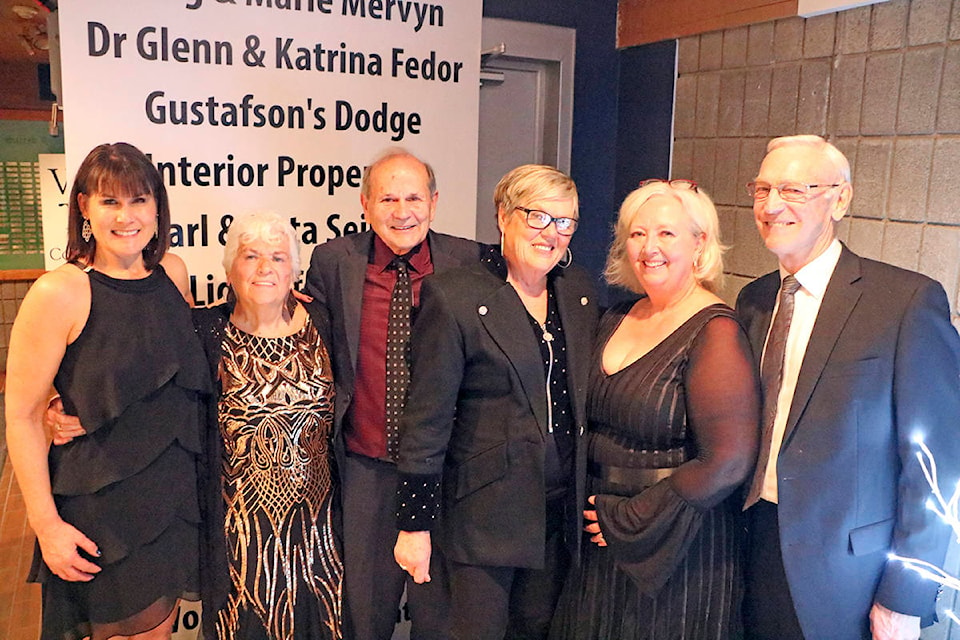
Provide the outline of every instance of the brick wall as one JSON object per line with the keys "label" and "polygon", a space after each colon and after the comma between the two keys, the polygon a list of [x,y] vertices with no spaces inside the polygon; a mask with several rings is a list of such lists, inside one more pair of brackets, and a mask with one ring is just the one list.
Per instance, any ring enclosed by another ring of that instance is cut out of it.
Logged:
{"label": "brick wall", "polygon": [[0,371],[5,371],[10,333],[14,319],[24,296],[32,283],[32,281],[0,281]]}
{"label": "brick wall", "polygon": [[960,108],[960,0],[890,0],[884,3],[806,19],[796,17],[689,37],[679,40],[672,177],[691,177],[703,185],[717,203],[724,243],[733,246],[727,255],[728,282],[724,297],[731,300],[745,283],[777,266],[760,240],[752,220],[751,201],[742,186],[755,176],[770,137],[811,132],[831,139],[850,159],[855,192],[851,213],[840,225],[840,238],[857,253],[922,272],[942,282],[949,296],[955,325],[960,327]]}

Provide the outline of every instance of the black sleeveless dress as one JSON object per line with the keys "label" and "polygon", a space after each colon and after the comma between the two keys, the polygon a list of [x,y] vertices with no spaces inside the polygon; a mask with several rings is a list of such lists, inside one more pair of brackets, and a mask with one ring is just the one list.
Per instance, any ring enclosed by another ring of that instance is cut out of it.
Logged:
{"label": "black sleeveless dress", "polygon": [[609,376],[602,368],[602,351],[633,303],[625,303],[612,308],[601,320],[588,390],[588,495],[597,495],[597,511],[607,547],[600,547],[585,536],[580,566],[572,568],[558,606],[551,637],[572,639],[721,640],[738,637],[741,630],[739,611],[742,590],[737,492],[741,477],[729,478],[730,464],[746,473],[752,467],[758,433],[758,390],[749,343],[732,310],[719,303],[702,309],[644,356]]}
{"label": "black sleeveless dress", "polygon": [[79,337],[67,348],[54,382],[68,414],[78,415],[88,434],[66,445],[52,448],[49,457],[53,496],[61,517],[97,544],[102,557],[90,559],[103,569],[91,582],[66,582],[51,573],[36,550],[30,580],[43,583],[43,640],[72,640],[92,633],[94,639],[149,630],[164,620],[181,597],[198,599],[198,535],[197,457],[200,452],[201,395],[210,392],[209,370],[193,327],[189,307],[159,265],[147,278],[122,281],[88,269],[91,292],[90,315]]}

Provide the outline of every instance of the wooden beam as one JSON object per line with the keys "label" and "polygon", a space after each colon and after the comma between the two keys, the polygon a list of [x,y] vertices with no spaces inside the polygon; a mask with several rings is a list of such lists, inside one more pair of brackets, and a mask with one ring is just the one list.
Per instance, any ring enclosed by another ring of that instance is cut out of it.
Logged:
{"label": "wooden beam", "polygon": [[10,270],[0,270],[0,281],[34,281],[46,272],[44,269],[12,269]]}
{"label": "wooden beam", "polygon": [[708,32],[736,26],[762,22],[797,15],[798,0],[619,0],[618,11],[618,47],[634,46]]}

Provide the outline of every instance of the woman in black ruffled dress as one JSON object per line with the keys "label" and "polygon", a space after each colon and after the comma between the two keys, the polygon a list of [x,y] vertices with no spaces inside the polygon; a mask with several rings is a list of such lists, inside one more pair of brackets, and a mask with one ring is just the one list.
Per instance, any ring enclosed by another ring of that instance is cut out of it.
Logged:
{"label": "woman in black ruffled dress", "polygon": [[[127,143],[95,147],[83,162],[75,178],[69,204],[67,264],[40,277],[25,297],[12,331],[7,368],[7,437],[11,458],[39,545],[30,579],[43,584],[42,639],[51,640],[141,635],[145,638],[169,638],[179,599],[198,594],[199,508],[197,490],[197,456],[200,451],[201,397],[211,387],[201,347],[192,329],[185,268],[181,260],[165,253],[169,243],[170,212],[163,182],[148,158]],[[61,395],[67,413],[78,415],[88,435],[51,450],[41,421],[53,385]]]}

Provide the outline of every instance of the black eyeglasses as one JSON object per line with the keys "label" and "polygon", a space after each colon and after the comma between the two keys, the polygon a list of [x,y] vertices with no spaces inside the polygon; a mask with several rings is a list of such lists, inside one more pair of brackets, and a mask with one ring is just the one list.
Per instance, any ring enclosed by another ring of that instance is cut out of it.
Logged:
{"label": "black eyeglasses", "polygon": [[557,231],[560,235],[571,236],[577,230],[578,224],[578,219],[567,217],[555,217],[545,211],[516,206],[515,210],[522,211],[525,215],[526,222],[529,227],[540,230],[545,229],[553,222]]}
{"label": "black eyeglasses", "polygon": [[799,203],[803,203],[812,197],[810,193],[810,189],[829,188],[834,188],[840,186],[844,183],[826,184],[808,184],[789,182],[782,183],[778,185],[772,185],[761,182],[751,182],[746,185],[747,193],[756,200],[761,201],[766,200],[774,188],[779,194],[781,199],[791,202]]}
{"label": "black eyeglasses", "polygon": [[682,179],[668,179],[670,180],[655,178],[641,180],[638,187],[644,187],[651,184],[664,183],[676,189],[687,189],[698,193],[698,184],[692,180]]}

